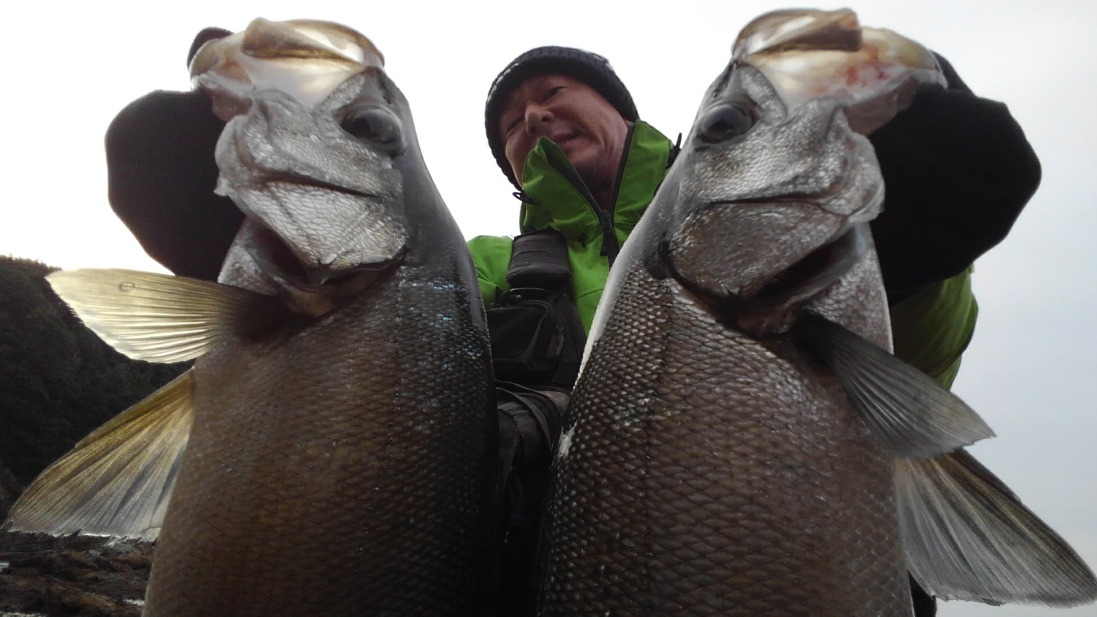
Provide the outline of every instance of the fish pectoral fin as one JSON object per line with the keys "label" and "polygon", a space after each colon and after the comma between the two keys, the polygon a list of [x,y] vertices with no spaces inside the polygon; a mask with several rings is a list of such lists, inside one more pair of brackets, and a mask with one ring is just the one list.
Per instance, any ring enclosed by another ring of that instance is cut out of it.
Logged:
{"label": "fish pectoral fin", "polygon": [[921,459],[948,453],[995,434],[977,413],[959,398],[917,369],[907,364],[873,343],[840,326],[812,313],[802,313],[790,333],[796,342],[834,371],[861,420],[892,453],[899,457]]}
{"label": "fish pectoral fin", "polygon": [[1066,607],[1097,601],[1097,581],[1093,573],[1069,545],[1018,500],[1004,484],[967,452],[962,451],[926,460],[898,460],[895,474],[901,533],[910,571],[927,592],[946,600],[956,599],[994,604],[1019,603]]}
{"label": "fish pectoral fin", "polygon": [[53,289],[72,309],[85,325],[116,350],[132,359],[164,363],[186,361],[202,355],[234,329],[239,329],[260,313],[259,309],[274,301],[271,297],[227,285],[175,276],[119,269],[79,269],[55,272],[46,277]]}
{"label": "fish pectoral fin", "polygon": [[79,532],[83,534],[155,539],[164,516],[193,422],[192,403],[192,370],[187,371],[82,439],[72,450],[41,473],[30,485],[12,508],[3,528],[15,531],[64,535]]}

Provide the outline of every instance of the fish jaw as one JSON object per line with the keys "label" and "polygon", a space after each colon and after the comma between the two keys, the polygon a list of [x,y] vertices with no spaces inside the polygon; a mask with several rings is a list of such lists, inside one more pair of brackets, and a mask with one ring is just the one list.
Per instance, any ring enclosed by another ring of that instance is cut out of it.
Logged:
{"label": "fish jaw", "polygon": [[[382,271],[401,261],[409,237],[403,198],[403,176],[394,163],[404,152],[404,121],[392,107],[404,98],[380,69],[367,69],[346,80],[318,107],[310,111],[292,97],[278,90],[254,91],[249,112],[230,121],[219,141],[216,156],[221,171],[216,192],[230,196],[248,220],[237,239],[264,277],[297,296],[312,294],[328,295],[332,282],[354,281],[353,289],[364,279],[352,275]],[[226,263],[225,269],[239,269],[239,264]]]}
{"label": "fish jaw", "polygon": [[325,315],[383,279],[388,278],[401,261],[397,260],[358,270],[324,282],[311,282],[286,245],[271,231],[253,219],[246,218],[229,250],[218,279],[220,283],[278,297],[291,312],[313,317]]}
{"label": "fish jaw", "polygon": [[[869,141],[849,128],[837,99],[823,97],[789,111],[763,74],[751,66],[732,64],[710,91],[678,164],[665,185],[671,190],[655,199],[673,201],[671,219],[661,255],[674,277],[690,290],[712,299],[724,311],[740,319],[739,327],[758,334],[785,330],[794,309],[840,280],[865,252],[863,224],[878,215],[883,199],[883,182]],[[736,112],[749,117],[738,134],[724,128],[737,122],[726,117]]]}
{"label": "fish jaw", "polygon": [[393,162],[405,152],[404,128],[413,136],[409,118],[401,118],[402,95],[383,72],[383,56],[364,35],[337,23],[308,20],[277,22],[256,18],[244,31],[204,44],[190,65],[194,86],[210,98],[215,113],[228,122],[215,151],[220,173],[216,193],[231,197],[246,217],[223,266],[219,280],[264,293],[274,292],[288,298],[292,309],[312,315],[324,313],[342,298],[356,294],[402,259],[407,243],[402,176]]}

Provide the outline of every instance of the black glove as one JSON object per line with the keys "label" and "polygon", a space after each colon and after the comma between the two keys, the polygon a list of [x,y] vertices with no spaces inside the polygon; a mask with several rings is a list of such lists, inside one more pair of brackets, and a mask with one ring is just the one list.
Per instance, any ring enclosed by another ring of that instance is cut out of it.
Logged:
{"label": "black glove", "polygon": [[912,105],[870,136],[880,164],[886,186],[884,212],[871,224],[889,298],[894,303],[925,285],[959,274],[981,255],[1003,239],[1039,184],[1041,172],[1039,161],[1021,129],[1004,104],[975,96],[943,57],[937,56],[948,82],[948,89],[928,88],[918,93]]}
{"label": "black glove", "polygon": [[[218,173],[214,158],[215,144],[225,124],[212,113],[210,101],[198,92],[155,91],[131,103],[118,114],[108,128],[105,141],[107,159],[109,199],[113,210],[128,227],[151,257],[178,275],[215,280],[225,255],[243,219],[242,215],[231,200],[213,193]],[[203,42],[230,34],[222,29],[208,28],[197,34],[188,56],[188,62]]]}
{"label": "black glove", "polygon": [[936,600],[934,596],[929,595],[917,582],[913,577],[908,575],[911,588],[912,597],[914,612],[914,617],[935,617],[937,612]]}

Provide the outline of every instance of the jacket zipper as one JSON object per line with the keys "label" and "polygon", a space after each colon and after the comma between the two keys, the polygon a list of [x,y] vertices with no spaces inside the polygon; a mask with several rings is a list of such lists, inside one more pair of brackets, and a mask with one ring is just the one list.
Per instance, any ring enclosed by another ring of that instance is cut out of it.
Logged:
{"label": "jacket zipper", "polygon": [[607,257],[611,268],[620,250],[613,222],[615,210],[633,140],[633,135],[635,127],[635,122],[629,123],[625,141],[626,147],[622,154],[622,158],[617,171],[607,219],[603,221],[603,252]]}
{"label": "jacket zipper", "polygon": [[[601,211],[589,189],[570,163],[565,166],[559,166],[550,156],[549,161],[555,170],[567,179],[576,188],[592,210],[599,222],[603,241],[601,255],[607,256],[611,268],[620,250],[613,223],[613,216],[624,172],[628,159],[628,147],[622,155],[608,212]],[[625,143],[631,146],[632,138],[635,125],[633,122],[629,126]]]}

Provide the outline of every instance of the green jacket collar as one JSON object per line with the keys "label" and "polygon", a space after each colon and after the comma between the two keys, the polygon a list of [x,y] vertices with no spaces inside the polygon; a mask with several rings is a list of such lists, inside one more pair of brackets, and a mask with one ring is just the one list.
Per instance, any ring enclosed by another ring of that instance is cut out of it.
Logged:
{"label": "green jacket collar", "polygon": [[[601,222],[585,186],[561,149],[552,141],[542,138],[528,156],[523,172],[523,192],[526,197],[520,217],[520,228],[523,233],[548,228],[557,229],[568,238],[586,243],[602,236]],[[629,143],[622,166],[617,198],[612,211],[614,228],[627,234],[640,218],[665,175],[669,156],[674,147],[671,141],[645,122],[637,120],[630,129]]]}

